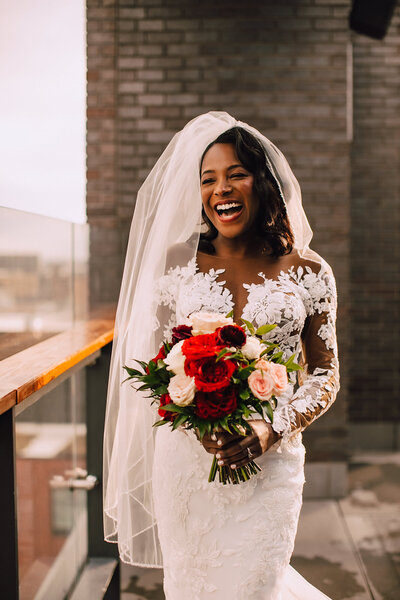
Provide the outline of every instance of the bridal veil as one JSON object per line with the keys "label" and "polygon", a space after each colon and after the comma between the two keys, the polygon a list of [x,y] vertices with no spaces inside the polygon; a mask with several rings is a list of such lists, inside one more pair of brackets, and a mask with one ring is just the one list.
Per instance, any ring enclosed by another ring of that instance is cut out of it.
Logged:
{"label": "bridal veil", "polygon": [[183,265],[195,257],[201,228],[200,160],[205,148],[223,132],[235,126],[243,127],[254,135],[264,148],[267,164],[279,187],[295,237],[295,248],[304,256],[313,254],[308,247],[312,234],[302,206],[300,188],[285,158],[275,145],[255,129],[224,112],[209,112],[193,119],[175,135],[155,165],[138,192],[128,245],[117,312],[109,381],[104,438],[104,470],[103,475],[105,540],[118,543],[121,560],[127,563],[151,567],[162,567],[162,558],[158,540],[152,493],[152,474],[154,450],[154,411],[146,397],[126,383],[122,384],[124,377],[123,365],[130,364],[136,358],[147,361],[156,355],[163,339],[157,320],[157,299],[154,285],[166,272],[168,249],[174,246],[174,262]]}

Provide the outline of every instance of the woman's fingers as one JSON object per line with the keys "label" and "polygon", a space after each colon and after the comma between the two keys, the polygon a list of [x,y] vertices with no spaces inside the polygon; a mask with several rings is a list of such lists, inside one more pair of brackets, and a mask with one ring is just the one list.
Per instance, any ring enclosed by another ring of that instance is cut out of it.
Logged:
{"label": "woman's fingers", "polygon": [[246,464],[263,453],[257,436],[247,436],[238,442],[223,450],[218,450],[216,456],[219,462],[218,464],[225,465],[231,465],[235,464],[237,466]]}
{"label": "woman's fingers", "polygon": [[223,450],[242,439],[244,438],[238,434],[230,434],[226,432],[211,433],[213,434],[206,433],[203,437],[201,441],[205,449],[209,452],[214,454],[219,451]]}

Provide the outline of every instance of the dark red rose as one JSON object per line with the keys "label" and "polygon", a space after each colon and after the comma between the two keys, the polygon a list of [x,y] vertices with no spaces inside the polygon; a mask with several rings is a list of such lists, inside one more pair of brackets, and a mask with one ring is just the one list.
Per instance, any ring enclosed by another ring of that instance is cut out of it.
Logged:
{"label": "dark red rose", "polygon": [[230,346],[241,346],[245,343],[246,339],[246,334],[243,328],[237,325],[227,325],[222,327],[218,331],[218,335],[221,343]]}
{"label": "dark red rose", "polygon": [[222,359],[217,362],[214,357],[207,357],[196,360],[185,359],[185,374],[195,378],[195,384],[198,390],[206,392],[211,392],[222,389],[230,385],[230,379],[237,367],[235,362],[228,359],[226,360]]}
{"label": "dark red rose", "polygon": [[218,333],[214,332],[215,333],[193,336],[185,340],[182,346],[182,352],[189,360],[194,360],[217,355],[223,347],[223,346],[219,340]]}
{"label": "dark red rose", "polygon": [[195,412],[198,417],[211,420],[223,417],[235,411],[237,406],[237,399],[233,385],[224,389],[210,393],[206,393],[201,391],[197,392],[195,397],[196,403],[196,407]]}
{"label": "dark red rose", "polygon": [[170,394],[163,394],[160,398],[160,408],[159,406],[158,412],[159,416],[167,420],[172,421],[174,420],[177,415],[177,413],[167,411],[161,408],[161,407],[166,405],[172,403],[172,401],[169,395]]}
{"label": "dark red rose", "polygon": [[190,326],[185,325],[181,325],[172,329],[172,345],[174,345],[179,342],[190,337],[192,337],[192,327]]}

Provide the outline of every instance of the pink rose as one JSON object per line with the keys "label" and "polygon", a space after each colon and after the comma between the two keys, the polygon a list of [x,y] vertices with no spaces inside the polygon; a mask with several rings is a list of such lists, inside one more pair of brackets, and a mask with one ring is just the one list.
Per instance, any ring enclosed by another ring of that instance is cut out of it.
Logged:
{"label": "pink rose", "polygon": [[262,371],[269,372],[271,368],[272,363],[268,361],[265,359],[260,359],[255,363],[255,367],[260,370]]}
{"label": "pink rose", "polygon": [[273,393],[274,389],[274,383],[272,377],[266,371],[257,369],[251,373],[248,379],[248,384],[253,395],[257,398],[262,401],[266,401],[270,399]]}
{"label": "pink rose", "polygon": [[274,386],[274,392],[278,395],[284,392],[288,384],[288,380],[286,367],[282,364],[270,363],[270,374],[272,378]]}

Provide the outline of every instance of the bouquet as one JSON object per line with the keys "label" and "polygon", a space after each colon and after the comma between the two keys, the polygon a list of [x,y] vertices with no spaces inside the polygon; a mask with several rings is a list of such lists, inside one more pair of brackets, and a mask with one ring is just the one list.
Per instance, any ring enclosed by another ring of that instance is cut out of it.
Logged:
{"label": "bouquet", "polygon": [[[142,370],[124,366],[128,376],[127,380],[134,380],[140,384],[137,390],[149,390],[149,396],[158,406],[158,413],[161,418],[153,426],[171,425],[172,429],[182,428],[188,430],[193,429],[201,440],[206,432],[211,433],[223,430],[241,435],[253,433],[247,420],[256,413],[272,424],[274,412],[288,385],[288,372],[302,368],[294,362],[294,354],[285,362],[277,344],[262,338],[277,325],[265,325],[255,329],[251,323],[243,319],[243,327],[233,322],[232,313],[226,316],[214,313],[197,312],[190,316],[188,325],[181,325],[172,329],[172,341],[164,341],[157,355],[148,362],[136,360]],[[214,481],[218,471],[220,482],[236,484],[247,480],[261,469],[253,460],[243,467],[235,469],[225,466],[219,466],[214,456],[208,481]]]}

